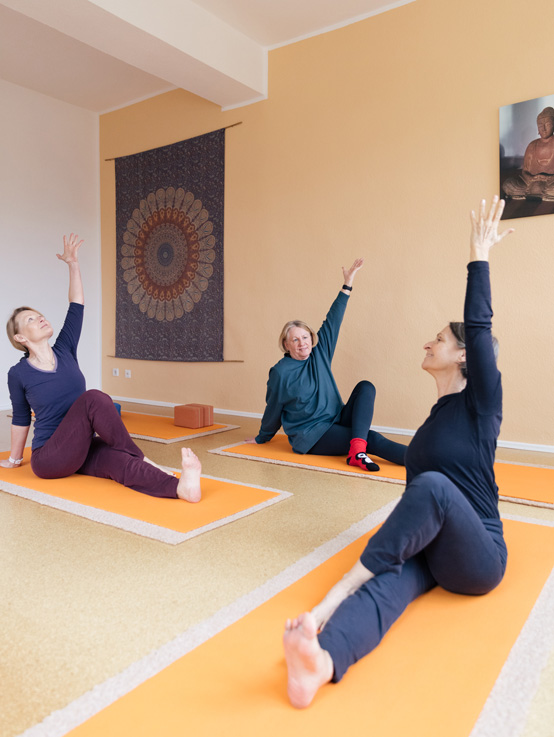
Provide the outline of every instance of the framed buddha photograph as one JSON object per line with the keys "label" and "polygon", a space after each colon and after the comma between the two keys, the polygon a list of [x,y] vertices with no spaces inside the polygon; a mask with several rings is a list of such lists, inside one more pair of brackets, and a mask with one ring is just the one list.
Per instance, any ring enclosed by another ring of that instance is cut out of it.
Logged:
{"label": "framed buddha photograph", "polygon": [[554,214],[554,95],[550,95],[501,107],[499,111],[500,171],[500,192],[506,203],[502,219]]}

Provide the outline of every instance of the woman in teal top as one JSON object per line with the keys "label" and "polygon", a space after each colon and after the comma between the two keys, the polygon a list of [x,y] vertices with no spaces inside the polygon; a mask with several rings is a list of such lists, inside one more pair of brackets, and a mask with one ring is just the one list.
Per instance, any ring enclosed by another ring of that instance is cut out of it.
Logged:
{"label": "woman in teal top", "polygon": [[404,461],[405,446],[388,440],[371,429],[375,398],[375,388],[369,380],[358,383],[345,405],[342,400],[331,370],[331,365],[345,311],[350,295],[355,274],[363,266],[363,259],[357,259],[349,269],[343,268],[344,283],[317,334],[303,321],[291,321],[285,324],[279,339],[279,345],[285,356],[271,368],[267,385],[266,406],[259,434],[249,442],[267,443],[282,426],[295,452],[303,454],[330,455],[347,455],[347,464],[371,471],[379,471],[379,466],[373,462],[368,453],[374,454],[401,465]]}

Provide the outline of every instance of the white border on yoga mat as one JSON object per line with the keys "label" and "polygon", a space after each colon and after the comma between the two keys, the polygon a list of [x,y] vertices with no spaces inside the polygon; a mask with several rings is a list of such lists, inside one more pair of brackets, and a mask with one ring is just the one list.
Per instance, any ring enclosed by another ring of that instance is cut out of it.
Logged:
{"label": "white border on yoga mat", "polygon": [[297,468],[334,474],[343,475],[375,481],[381,481],[394,484],[405,485],[405,480],[394,479],[384,476],[380,476],[366,472],[363,473],[354,471],[334,469],[318,466],[256,456],[247,454],[233,453],[226,452],[233,448],[245,445],[244,441],[231,444],[208,450],[209,453],[217,454],[226,457],[238,458]]}
{"label": "white border on yoga mat", "polygon": [[[18,737],[61,737],[122,697],[126,694],[276,595],[385,520],[399,500],[397,499],[377,510],[287,568],[268,581],[136,662],[117,675],[96,686],[61,710],[55,711],[39,723],[21,733]],[[551,626],[551,616],[554,599],[554,570],[542,589],[508,657],[476,723],[470,737],[520,737],[526,724],[529,707],[539,685],[540,673],[554,644],[554,632]],[[554,527],[554,522],[502,514],[503,519]]]}
{"label": "white border on yoga mat", "polygon": [[216,434],[240,428],[240,426],[234,425],[226,425],[222,423],[212,423],[222,425],[222,427],[211,430],[168,439],[161,438],[157,436],[145,435],[129,432],[129,434],[132,438],[167,444],[179,442],[185,442],[192,439]]}
{"label": "white border on yoga mat", "polygon": [[244,486],[272,492],[278,495],[246,509],[187,532],[181,532],[76,502],[59,498],[34,489],[13,484],[0,480],[0,490],[25,499],[84,518],[165,543],[175,545],[249,515],[291,496],[291,492],[231,480],[202,474],[201,478],[210,479],[240,486]]}
{"label": "white border on yoga mat", "polygon": [[[488,697],[469,737],[520,737],[525,730],[528,720],[531,703],[539,687],[541,674],[548,660],[554,646],[554,629],[552,625],[552,614],[554,610],[554,568],[536,601],[513,646]],[[516,515],[503,514],[501,518],[550,527],[554,527],[554,522],[521,517]]]}
{"label": "white border on yoga mat", "polygon": [[[233,448],[245,445],[244,441],[240,442],[219,447],[220,448],[210,449],[208,452],[226,457],[237,458],[293,467],[322,472],[343,475],[395,484],[405,485],[406,481],[368,473],[363,473],[344,470],[330,469],[325,467],[286,461],[246,454],[234,453],[225,452]],[[554,509],[554,503],[532,500],[521,498],[499,495],[499,501],[501,501],[548,509]],[[508,461],[502,461],[496,460],[495,463],[502,463],[506,465],[513,465],[554,470],[552,466],[524,463],[515,463]]]}
{"label": "white border on yoga mat", "polygon": [[97,686],[62,709],[52,713],[41,722],[22,733],[19,737],[61,737],[176,661],[252,611],[298,580],[386,519],[399,500],[395,500],[355,524],[252,591],[223,608],[207,619],[192,627],[166,644],[150,653],[120,673]]}

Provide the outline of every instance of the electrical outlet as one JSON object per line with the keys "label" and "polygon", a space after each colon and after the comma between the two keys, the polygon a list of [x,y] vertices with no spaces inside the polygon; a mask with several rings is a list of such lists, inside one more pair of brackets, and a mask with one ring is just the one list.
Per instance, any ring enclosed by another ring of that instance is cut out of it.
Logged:
{"label": "electrical outlet", "polygon": [[125,369],[125,378],[131,378],[131,370],[129,369]]}
{"label": "electrical outlet", "polygon": [[119,369],[117,368],[113,368],[112,371],[112,373],[114,377],[118,377],[119,375]]}

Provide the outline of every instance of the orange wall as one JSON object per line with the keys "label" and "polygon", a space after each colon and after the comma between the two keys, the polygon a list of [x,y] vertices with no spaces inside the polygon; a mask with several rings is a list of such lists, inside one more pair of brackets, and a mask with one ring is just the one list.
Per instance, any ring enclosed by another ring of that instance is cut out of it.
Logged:
{"label": "orange wall", "polygon": [[[498,189],[498,107],[554,92],[549,65],[554,6],[550,0],[536,0],[527,13],[518,0],[421,0],[333,32],[269,52],[269,100],[228,112],[184,91],[175,91],[106,115],[100,119],[103,283],[103,388],[114,395],[169,402],[206,402],[225,409],[262,412],[268,368],[281,357],[275,344],[283,322],[298,317],[318,327],[342,280],[341,267],[364,255],[367,264],[358,276],[335,358],[335,374],[344,398],[359,379],[370,378],[378,388],[375,423],[398,428],[417,428],[435,399],[434,381],[420,370],[423,343],[452,319],[461,319],[468,246],[469,210]],[[225,246],[225,358],[241,362],[218,364],[182,364],[130,361],[114,358],[115,260],[114,164],[103,160],[160,146],[240,121],[242,125],[227,131]],[[511,221],[517,230],[492,256],[494,326],[501,343],[500,363],[505,387],[505,417],[501,439],[553,446],[554,393],[551,386],[554,363],[554,313],[551,284],[554,272],[553,215]],[[132,379],[112,378],[112,367],[132,368]]]}

